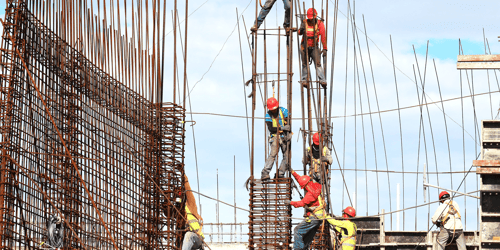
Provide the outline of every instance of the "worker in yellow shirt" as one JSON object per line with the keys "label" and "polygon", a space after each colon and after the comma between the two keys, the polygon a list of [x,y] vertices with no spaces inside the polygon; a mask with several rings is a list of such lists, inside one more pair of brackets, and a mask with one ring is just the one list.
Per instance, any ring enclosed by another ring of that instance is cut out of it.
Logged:
{"label": "worker in yellow shirt", "polygon": [[342,250],[354,250],[356,245],[357,228],[355,223],[348,219],[355,217],[356,213],[355,208],[349,206],[343,210],[343,218],[346,218],[347,220],[328,219],[328,222],[334,226],[335,230],[341,234],[342,238],[340,244],[342,246]]}

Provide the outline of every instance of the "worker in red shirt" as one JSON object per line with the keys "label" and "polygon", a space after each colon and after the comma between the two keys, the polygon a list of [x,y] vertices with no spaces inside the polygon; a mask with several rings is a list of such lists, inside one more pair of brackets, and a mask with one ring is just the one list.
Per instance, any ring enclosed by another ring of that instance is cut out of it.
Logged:
{"label": "worker in red shirt", "polygon": [[[298,32],[299,35],[302,35],[301,50],[302,65],[301,80],[304,87],[307,87],[308,69],[308,64],[311,58],[316,67],[316,73],[320,83],[325,89],[327,84],[323,69],[321,65],[320,54],[326,55],[327,51],[327,47],[324,22],[317,18],[317,13],[315,9],[309,8],[307,12],[307,20],[302,22],[301,26]],[[323,46],[322,52],[317,44],[321,36],[321,42]]]}
{"label": "worker in red shirt", "polygon": [[292,170],[292,174],[299,184],[301,188],[306,190],[307,192],[301,201],[291,201],[290,204],[296,208],[301,207],[305,207],[311,211],[307,213],[307,218],[294,228],[294,245],[293,249],[296,250],[308,249],[313,239],[316,232],[322,223],[323,221],[319,219],[329,218],[324,209],[325,203],[321,195],[322,185],[311,180],[311,178],[307,175],[300,176],[296,172]]}

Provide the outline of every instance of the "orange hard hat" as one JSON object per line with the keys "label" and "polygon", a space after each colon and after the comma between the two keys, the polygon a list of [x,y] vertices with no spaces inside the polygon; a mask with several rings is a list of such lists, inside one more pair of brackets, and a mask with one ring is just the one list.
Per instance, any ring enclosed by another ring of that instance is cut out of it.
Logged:
{"label": "orange hard hat", "polygon": [[273,97],[272,97],[267,100],[267,107],[269,110],[273,110],[277,109],[279,105],[277,100]]}
{"label": "orange hard hat", "polygon": [[301,187],[301,189],[305,189],[304,188],[310,180],[311,178],[307,175],[302,175],[304,176],[300,176],[298,180],[298,182]]}
{"label": "orange hard hat", "polygon": [[317,131],[313,136],[313,142],[315,145],[319,145],[320,137],[319,133]]}
{"label": "orange hard hat", "polygon": [[450,198],[450,194],[446,191],[442,191],[439,195],[439,200]]}
{"label": "orange hard hat", "polygon": [[346,207],[343,211],[343,214],[346,214],[351,217],[355,217],[356,216],[356,212],[354,208],[350,206]]}
{"label": "orange hard hat", "polygon": [[307,19],[311,19],[316,18],[317,14],[317,11],[313,8],[309,8],[307,12]]}

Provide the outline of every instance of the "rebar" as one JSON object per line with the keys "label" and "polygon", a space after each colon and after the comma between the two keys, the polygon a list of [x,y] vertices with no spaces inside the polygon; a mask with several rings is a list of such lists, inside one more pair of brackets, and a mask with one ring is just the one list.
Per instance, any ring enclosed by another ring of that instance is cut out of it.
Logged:
{"label": "rebar", "polygon": [[[146,50],[133,46],[137,38],[121,37],[105,19],[92,15],[94,6],[88,8],[86,2],[41,3],[37,1],[7,1],[1,52],[0,97],[0,179],[0,243],[3,249],[29,249],[41,247],[44,242],[49,245],[46,224],[51,216],[60,216],[64,223],[63,249],[180,249],[185,225],[184,201],[176,202],[184,193],[184,155],[185,109],[177,104],[162,102],[162,73],[163,58],[159,48],[152,55]],[[89,29],[87,34],[80,33],[74,28],[78,25],[85,27],[77,30]],[[155,13],[160,11],[160,1],[157,6],[153,5]],[[106,11],[106,4],[97,8]],[[152,29],[160,35],[161,29]]]}

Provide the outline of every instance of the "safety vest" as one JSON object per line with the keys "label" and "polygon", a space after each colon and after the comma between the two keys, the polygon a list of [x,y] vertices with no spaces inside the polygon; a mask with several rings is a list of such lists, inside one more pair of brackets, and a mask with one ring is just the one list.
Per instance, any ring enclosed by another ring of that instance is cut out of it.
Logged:
{"label": "safety vest", "polygon": [[[351,224],[352,228],[350,233],[348,228],[341,228],[341,232],[342,236],[340,243],[342,246],[342,250],[354,250],[356,245],[357,228],[356,224],[350,221],[345,221]],[[347,233],[344,232],[347,231]]]}
{"label": "safety vest", "polygon": [[[310,147],[308,147],[307,150],[311,159],[312,163],[311,165],[309,174],[311,175],[313,172],[314,169],[314,173],[317,173],[319,170],[320,165],[321,167],[321,162],[319,158],[318,159],[314,158],[312,151]],[[323,156],[326,156],[327,148],[328,147],[324,147],[323,150]]]}
{"label": "safety vest", "polygon": [[[279,109],[279,118],[280,118],[282,122],[281,123],[282,125],[286,125],[286,121],[284,120],[284,116],[282,111],[280,107]],[[278,125],[278,117],[274,118],[272,118],[273,127],[277,127]]]}
{"label": "safety vest", "polygon": [[309,47],[314,47],[317,45],[319,38],[319,33],[318,22],[316,19],[316,24],[314,25],[308,25],[308,22],[305,22],[306,29],[307,45]]}
{"label": "safety vest", "polygon": [[204,237],[204,235],[201,229],[202,228],[199,223],[198,219],[192,214],[187,206],[185,208],[187,216],[187,223],[190,231],[194,232],[201,236],[203,239]]}
{"label": "safety vest", "polygon": [[308,222],[312,221],[310,220],[311,216],[313,219],[322,219],[326,218],[326,214],[324,209],[325,207],[325,202],[321,195],[319,195],[318,198],[319,205],[315,207],[310,207],[310,209],[313,209],[312,214],[312,215],[307,218],[306,221]]}

